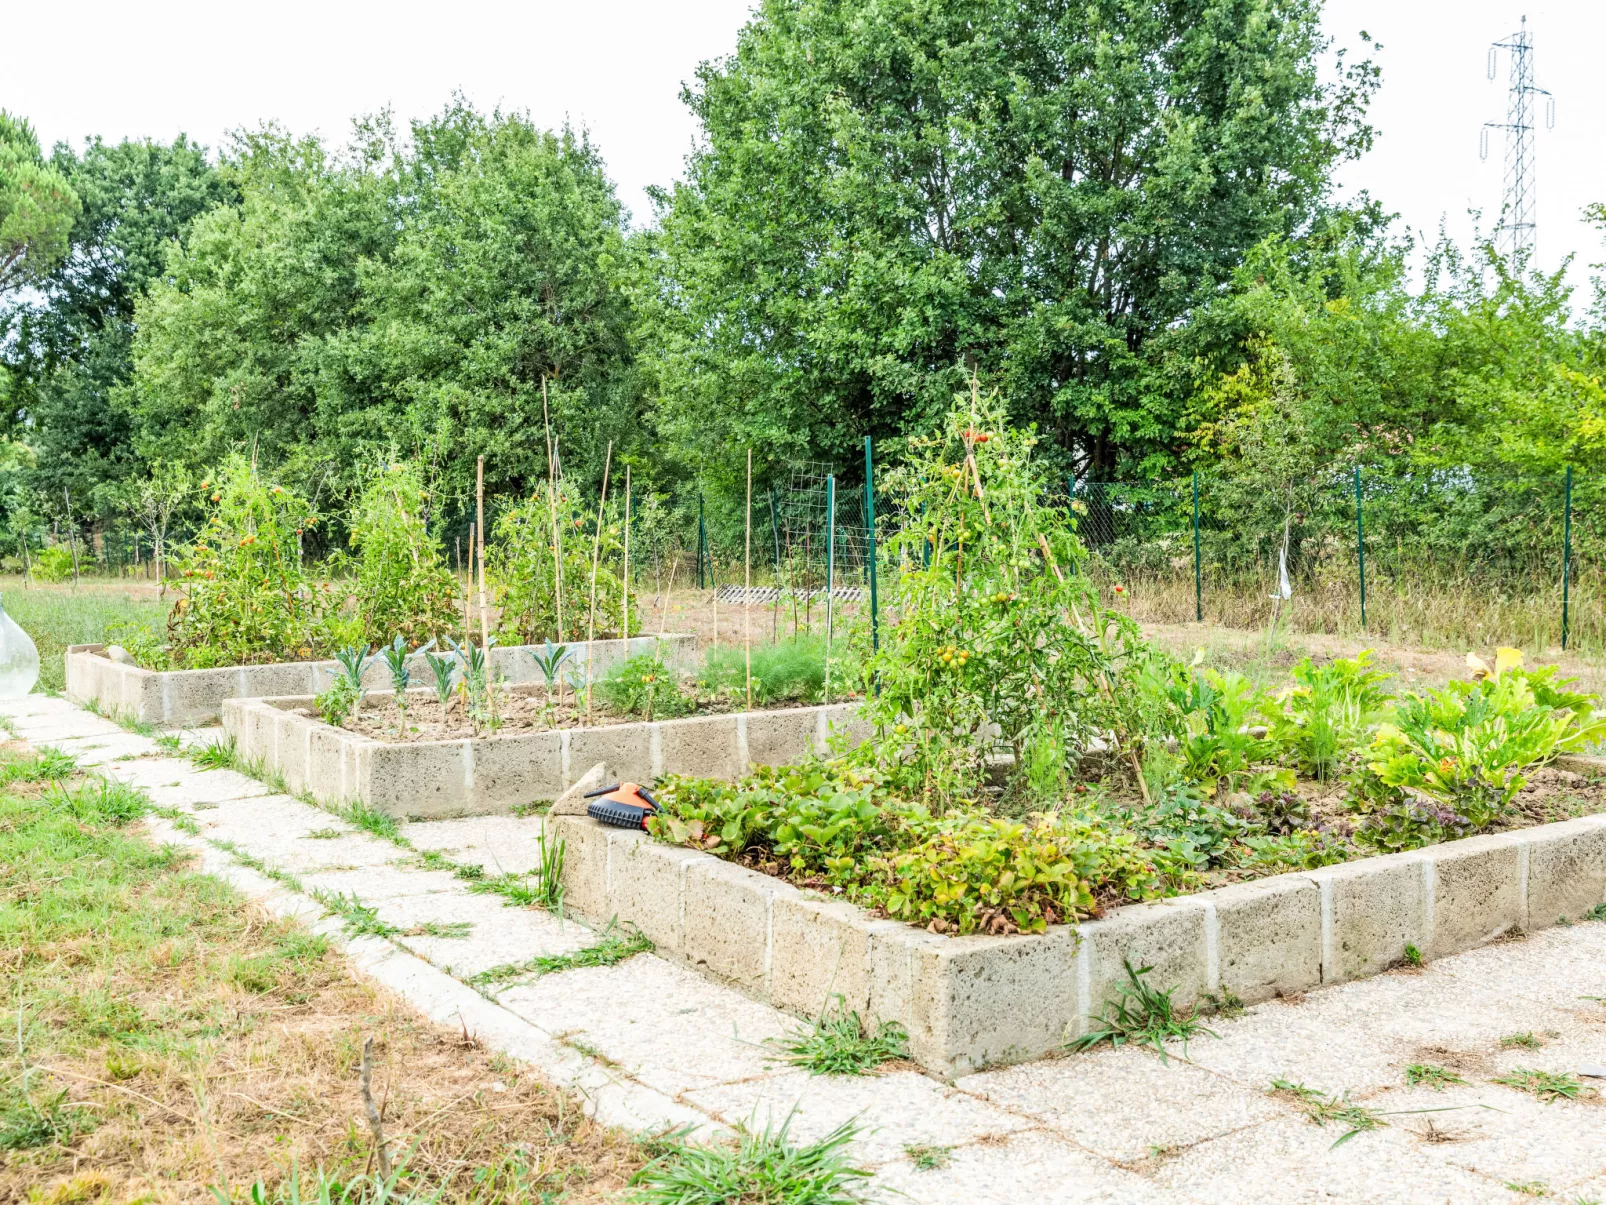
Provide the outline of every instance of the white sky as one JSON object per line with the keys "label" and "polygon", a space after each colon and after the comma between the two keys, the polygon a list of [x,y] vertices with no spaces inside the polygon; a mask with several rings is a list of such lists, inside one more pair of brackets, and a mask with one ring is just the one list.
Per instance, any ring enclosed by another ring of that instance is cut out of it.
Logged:
{"label": "white sky", "polygon": [[[90,0],[70,6],[14,5],[6,20],[11,50],[0,78],[0,106],[31,118],[45,144],[92,135],[172,137],[181,131],[215,148],[227,130],[273,117],[297,133],[313,131],[343,142],[353,115],[391,106],[401,120],[437,111],[455,88],[480,105],[526,109],[544,126],[570,120],[589,127],[638,223],[651,215],[642,188],[675,177],[695,129],[677,94],[700,60],[731,51],[750,0],[603,0],[561,4],[459,0],[455,5],[292,0],[272,5]],[[1362,28],[1383,44],[1384,84],[1372,113],[1382,135],[1371,156],[1341,173],[1343,186],[1368,189],[1414,228],[1434,234],[1442,217],[1462,243],[1471,235],[1468,207],[1483,208],[1490,228],[1500,209],[1503,146],[1496,132],[1488,162],[1478,160],[1478,129],[1485,120],[1504,120],[1506,61],[1493,84],[1485,76],[1485,47],[1514,31],[1525,10],[1536,42],[1537,82],[1557,94],[1558,124],[1537,136],[1539,263],[1552,268],[1570,250],[1584,263],[1602,259],[1600,239],[1578,219],[1585,203],[1606,199],[1606,118],[1598,102],[1600,47],[1606,44],[1606,3],[1590,0],[1327,0],[1328,33],[1355,48]]]}

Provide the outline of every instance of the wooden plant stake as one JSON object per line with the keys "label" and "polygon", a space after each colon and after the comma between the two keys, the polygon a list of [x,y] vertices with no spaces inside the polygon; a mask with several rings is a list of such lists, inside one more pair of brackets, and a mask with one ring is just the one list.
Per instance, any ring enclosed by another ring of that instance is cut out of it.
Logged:
{"label": "wooden plant stake", "polygon": [[753,699],[751,664],[751,554],[752,452],[750,447],[747,452],[747,495],[744,543],[744,644],[746,679],[746,701],[748,710],[752,711]]}
{"label": "wooden plant stake", "polygon": [[476,506],[478,577],[478,607],[482,637],[481,648],[487,659],[487,670],[489,665],[488,634],[488,617],[486,592],[484,522],[483,507],[483,456],[477,458]]}
{"label": "wooden plant stake", "polygon": [[594,538],[593,563],[590,592],[587,645],[586,694],[587,723],[592,721],[592,685],[594,677],[592,671],[592,643],[595,637],[596,596],[600,553],[600,544],[611,458],[612,440],[607,443],[604,474],[599,502],[597,526]]}
{"label": "wooden plant stake", "polygon": [[[542,381],[543,399],[543,417],[547,441],[549,488],[549,506],[553,538],[554,568],[554,599],[557,629],[556,636],[560,644],[565,638],[562,617],[562,593],[561,548],[556,500],[557,471],[556,450],[556,438],[552,435],[547,397],[547,382],[544,376]],[[559,697],[561,703],[562,691],[560,682]]]}
{"label": "wooden plant stake", "polygon": [[622,619],[621,639],[629,640],[629,606],[631,487],[630,467],[627,463],[626,470],[623,551],[623,574],[621,598]]}

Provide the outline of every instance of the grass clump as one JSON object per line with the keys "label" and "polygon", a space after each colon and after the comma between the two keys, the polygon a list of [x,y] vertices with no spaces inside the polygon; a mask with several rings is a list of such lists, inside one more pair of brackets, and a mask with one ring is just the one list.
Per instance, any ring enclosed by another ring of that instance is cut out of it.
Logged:
{"label": "grass clump", "polygon": [[1129,961],[1124,961],[1128,981],[1120,985],[1117,999],[1107,1002],[1098,1016],[1089,1018],[1094,1027],[1067,1044],[1074,1051],[1086,1051],[1108,1041],[1113,1048],[1129,1043],[1151,1046],[1166,1060],[1165,1040],[1181,1040],[1185,1058],[1188,1041],[1201,1033],[1214,1037],[1219,1036],[1202,1024],[1193,1009],[1176,1005],[1171,998],[1177,988],[1157,989],[1144,980],[1153,967],[1134,968]]}
{"label": "grass clump", "polygon": [[610,928],[600,943],[564,954],[540,955],[518,963],[503,964],[489,968],[469,978],[467,982],[474,987],[497,987],[529,975],[539,976],[584,967],[615,965],[639,953],[650,952],[654,947],[653,943],[636,929],[627,934],[617,933]]}
{"label": "grass clump", "polygon": [[1379,1111],[1352,1102],[1347,1092],[1340,1096],[1330,1095],[1300,1083],[1277,1079],[1272,1082],[1271,1091],[1292,1100],[1314,1124],[1323,1127],[1334,1124],[1346,1127],[1345,1132],[1332,1144],[1335,1148],[1361,1133],[1385,1127],[1388,1123]]}
{"label": "grass clump", "polygon": [[1500,1049],[1540,1049],[1543,1045],[1543,1040],[1531,1031],[1502,1036],[1499,1041]]}
{"label": "grass clump", "polygon": [[1450,1086],[1467,1084],[1465,1079],[1444,1067],[1430,1064],[1411,1064],[1405,1070],[1405,1082],[1408,1087],[1423,1086],[1429,1087],[1437,1091],[1442,1091]]}
{"label": "grass clump", "polygon": [[924,1144],[912,1144],[904,1146],[904,1152],[916,1169],[922,1171],[941,1170],[951,1162],[952,1148],[947,1146]]}
{"label": "grass clump", "polygon": [[[780,702],[813,703],[823,699],[826,661],[823,637],[801,635],[773,644],[755,645],[751,652],[753,699],[756,706],[771,706]],[[706,653],[701,679],[704,689],[745,703],[747,676],[746,651],[735,646],[716,646]]]}
{"label": "grass clump", "polygon": [[1494,1078],[1492,1082],[1526,1092],[1545,1103],[1552,1103],[1558,1100],[1577,1100],[1583,1093],[1595,1091],[1583,1085],[1577,1077],[1571,1074],[1519,1067],[1513,1069],[1505,1075]]}
{"label": "grass clump", "polygon": [[636,1202],[646,1205],[863,1205],[869,1173],[850,1164],[845,1149],[859,1132],[852,1122],[845,1123],[816,1143],[796,1147],[789,1140],[790,1117],[779,1127],[767,1126],[762,1132],[741,1128],[733,1144],[704,1146],[687,1143],[681,1135],[660,1140],[663,1152],[633,1177]]}
{"label": "grass clump", "polygon": [[781,1050],[780,1061],[809,1070],[812,1075],[862,1075],[892,1061],[908,1059],[907,1032],[895,1022],[884,1022],[871,1033],[855,1011],[848,1011],[839,995],[833,1008],[829,1008],[805,1028],[770,1041]]}

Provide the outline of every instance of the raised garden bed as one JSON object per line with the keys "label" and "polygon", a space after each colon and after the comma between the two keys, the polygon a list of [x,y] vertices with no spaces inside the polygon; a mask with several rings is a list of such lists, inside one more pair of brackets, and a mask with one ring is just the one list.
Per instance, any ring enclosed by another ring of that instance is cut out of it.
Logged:
{"label": "raised garden bed", "polygon": [[[168,726],[203,724],[219,719],[224,699],[314,695],[328,688],[340,666],[334,660],[240,666],[201,670],[153,671],[109,659],[104,644],[70,646],[65,655],[65,694],[77,703],[95,702],[104,711],[136,722]],[[658,653],[673,665],[689,664],[696,651],[696,637],[690,634],[573,643],[569,672],[599,675],[632,656]],[[491,649],[491,668],[511,684],[537,681],[541,674],[530,654],[535,645]],[[378,659],[365,675],[365,684],[375,688],[389,683],[388,670]],[[416,681],[425,679],[430,673],[422,655],[408,660]]]}
{"label": "raised garden bed", "polygon": [[[931,933],[695,850],[656,843],[642,834],[605,828],[584,817],[554,816],[546,821],[567,846],[563,874],[566,905],[582,917],[637,926],[666,956],[683,961],[757,998],[808,1018],[818,1015],[837,997],[872,1024],[895,1021],[908,1031],[912,1056],[929,1071],[947,1077],[1055,1053],[1077,1036],[1126,978],[1125,963],[1153,967],[1150,983],[1174,988],[1179,1005],[1227,991],[1250,1003],[1364,976],[1399,965],[1409,944],[1431,959],[1580,916],[1606,902],[1606,814],[1454,841],[1112,910],[1100,918],[1031,935],[950,937]],[[1563,767],[1598,775],[1606,761],[1570,757]]]}
{"label": "raised garden bed", "polygon": [[[241,756],[264,771],[281,775],[292,792],[306,791],[319,801],[364,804],[397,816],[428,817],[494,813],[555,798],[594,765],[602,762],[613,777],[644,782],[672,773],[733,779],[753,765],[783,765],[824,750],[834,730],[858,743],[870,735],[853,703],[736,713],[651,722],[626,722],[437,740],[386,741],[333,726],[315,718],[310,694],[265,698],[229,698],[222,705],[223,726]],[[384,709],[390,696],[377,692],[371,697]],[[420,706],[431,696],[422,691],[416,693]]]}

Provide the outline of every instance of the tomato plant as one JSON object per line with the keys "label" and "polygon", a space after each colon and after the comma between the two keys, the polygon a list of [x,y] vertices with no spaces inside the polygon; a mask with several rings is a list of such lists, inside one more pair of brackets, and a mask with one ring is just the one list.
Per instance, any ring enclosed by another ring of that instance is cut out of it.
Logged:
{"label": "tomato plant", "polygon": [[425,483],[421,467],[413,460],[375,463],[366,470],[361,492],[348,518],[351,546],[356,549],[356,612],[359,640],[379,648],[397,637],[417,646],[462,630],[461,588],[445,564],[439,542],[429,529],[432,493]]}

